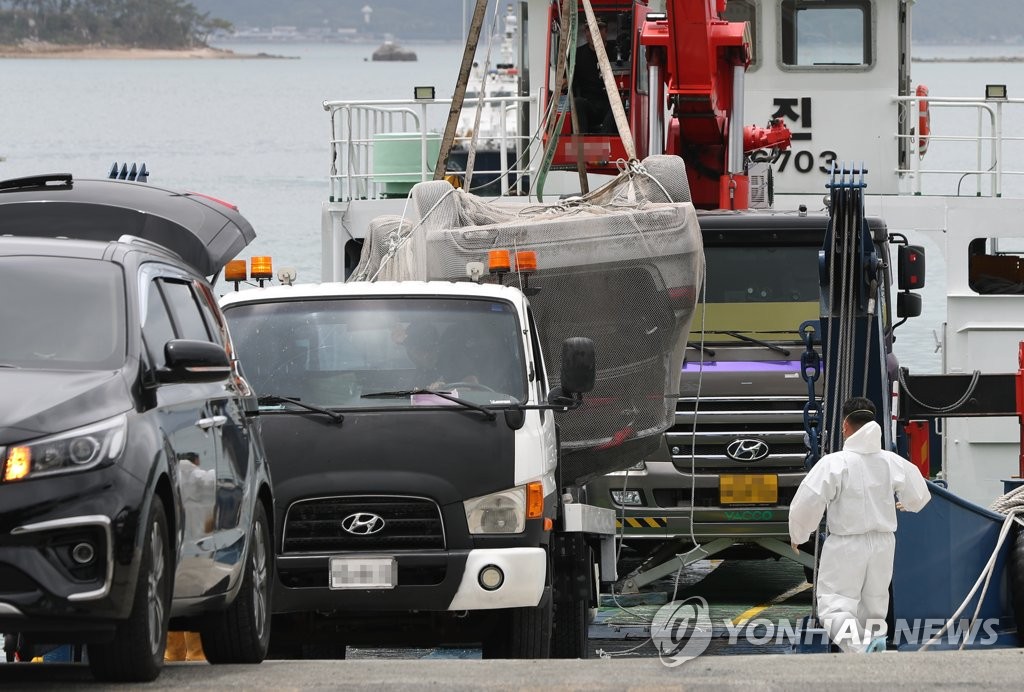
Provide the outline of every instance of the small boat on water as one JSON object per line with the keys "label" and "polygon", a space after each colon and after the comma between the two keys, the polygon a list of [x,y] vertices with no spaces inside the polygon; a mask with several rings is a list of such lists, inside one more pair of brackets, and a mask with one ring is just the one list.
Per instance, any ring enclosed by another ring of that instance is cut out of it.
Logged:
{"label": "small boat on water", "polygon": [[394,42],[392,38],[388,37],[380,47],[375,50],[372,56],[372,61],[417,61],[417,55],[414,51],[403,48]]}

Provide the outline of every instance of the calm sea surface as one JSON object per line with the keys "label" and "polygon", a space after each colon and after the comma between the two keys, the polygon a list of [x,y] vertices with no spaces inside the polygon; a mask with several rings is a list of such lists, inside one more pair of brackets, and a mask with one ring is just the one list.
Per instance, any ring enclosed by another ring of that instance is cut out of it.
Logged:
{"label": "calm sea surface", "polygon": [[[147,162],[153,184],[204,192],[236,203],[257,229],[258,237],[245,254],[272,254],[278,264],[296,265],[301,280],[320,279],[320,207],[327,194],[329,120],[322,106],[323,100],[389,98],[410,96],[414,85],[436,84],[439,98],[451,96],[461,57],[461,44],[407,45],[418,53],[419,61],[411,63],[375,63],[368,60],[374,45],[246,44],[224,45],[240,53],[266,53],[296,58],[277,60],[90,60],[0,59],[0,158],[0,179],[49,172],[70,172],[79,177],[104,177],[114,161]],[[1024,95],[1024,63],[914,63],[914,82],[928,84],[933,95],[973,95],[981,92],[985,83],[1007,83],[1010,95]],[[915,372],[938,372],[939,364],[932,335],[944,321],[944,267],[935,251],[929,257],[929,282],[925,295],[925,314],[898,330],[897,353]],[[920,47],[915,48],[917,56],[942,55],[1000,56],[1024,53],[1024,47]]]}

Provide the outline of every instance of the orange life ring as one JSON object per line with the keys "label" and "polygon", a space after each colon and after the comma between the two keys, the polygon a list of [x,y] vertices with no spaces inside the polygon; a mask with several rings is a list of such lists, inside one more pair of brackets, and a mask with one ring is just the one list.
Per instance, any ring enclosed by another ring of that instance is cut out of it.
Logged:
{"label": "orange life ring", "polygon": [[929,94],[928,88],[924,85],[918,85],[916,89],[916,95],[919,99],[918,149],[919,156],[923,157],[927,152],[929,141],[928,137],[930,134],[930,112],[928,102],[926,98]]}

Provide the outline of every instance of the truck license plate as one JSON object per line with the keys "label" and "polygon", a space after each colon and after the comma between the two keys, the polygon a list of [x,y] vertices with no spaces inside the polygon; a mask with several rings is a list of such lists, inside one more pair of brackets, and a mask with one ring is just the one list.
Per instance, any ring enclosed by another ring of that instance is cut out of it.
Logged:
{"label": "truck license plate", "polygon": [[773,474],[733,474],[720,476],[720,500],[722,504],[776,504],[778,500],[778,476]]}
{"label": "truck license plate", "polygon": [[330,558],[330,589],[390,589],[395,587],[397,583],[397,565],[395,558]]}

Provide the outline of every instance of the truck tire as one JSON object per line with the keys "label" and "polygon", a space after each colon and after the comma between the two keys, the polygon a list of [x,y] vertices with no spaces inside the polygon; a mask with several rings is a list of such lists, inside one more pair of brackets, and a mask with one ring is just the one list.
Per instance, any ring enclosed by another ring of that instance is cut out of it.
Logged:
{"label": "truck tire", "polygon": [[554,607],[551,658],[582,659],[589,657],[589,640],[590,602],[593,586],[593,562],[590,549],[582,534],[566,534],[556,539],[553,551],[553,595]]}
{"label": "truck tire", "polygon": [[305,643],[282,643],[272,642],[266,658],[284,660],[346,660],[347,646],[342,643]]}
{"label": "truck tire", "polygon": [[272,633],[266,658],[284,660],[345,660],[348,646],[335,632],[324,632],[315,626],[316,616],[312,613],[293,613],[273,615]]}
{"label": "truck tire", "polygon": [[262,503],[257,500],[254,512],[253,524],[243,579],[238,595],[226,610],[211,615],[204,619],[200,632],[206,658],[211,664],[242,663],[261,663],[266,656],[270,640],[271,578],[273,571],[272,545],[266,511]]}
{"label": "truck tire", "polygon": [[346,660],[347,646],[343,643],[327,643],[305,644],[301,645],[301,658],[305,660]]}
{"label": "truck tire", "polygon": [[483,642],[482,657],[486,659],[506,658],[511,659],[537,659],[548,658],[551,650],[552,632],[552,608],[550,595],[546,595],[541,605],[534,607],[515,608],[501,611],[502,616],[488,639]]}
{"label": "truck tire", "polygon": [[87,650],[90,668],[95,678],[101,681],[136,682],[148,682],[156,679],[162,669],[168,629],[174,570],[169,543],[169,534],[163,504],[159,496],[154,496],[144,530],[143,549],[131,612],[127,620],[118,625],[113,641],[100,644],[89,644]]}
{"label": "truck tire", "polygon": [[1017,627],[1017,638],[1018,646],[1024,647],[1024,531],[1017,527],[1015,536],[1009,551],[1007,561],[1011,601]]}

